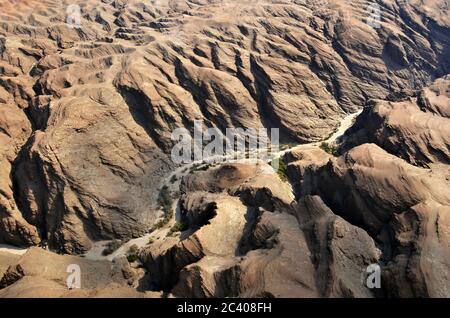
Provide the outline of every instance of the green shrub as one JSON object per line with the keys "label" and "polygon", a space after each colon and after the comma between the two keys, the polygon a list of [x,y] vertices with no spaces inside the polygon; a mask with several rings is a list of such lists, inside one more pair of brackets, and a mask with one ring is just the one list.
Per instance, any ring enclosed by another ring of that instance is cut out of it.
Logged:
{"label": "green shrub", "polygon": [[170,192],[167,186],[163,186],[161,190],[160,191],[157,201],[160,207],[163,211],[164,213],[164,217],[155,224],[154,224],[150,230],[150,232],[156,231],[155,230],[163,227],[171,220],[173,216],[173,212],[172,208],[173,202]]}
{"label": "green shrub", "polygon": [[129,249],[127,253],[128,255],[137,254],[139,251],[139,247],[135,244],[133,244],[133,245],[129,247]]}
{"label": "green shrub", "polygon": [[279,164],[278,168],[277,173],[282,181],[288,181],[287,172],[287,166],[283,159],[281,157],[279,160]]}
{"label": "green shrub", "polygon": [[207,171],[212,165],[208,163],[208,164],[203,165],[197,169],[200,171]]}
{"label": "green shrub", "polygon": [[[277,173],[279,177],[282,181],[288,181],[287,172],[287,166],[283,159],[281,158],[276,158],[278,159],[273,159],[278,162],[278,166]],[[272,165],[273,161],[268,161],[268,165]]]}
{"label": "green shrub", "polygon": [[321,149],[330,154],[334,156],[336,156],[338,155],[337,151],[338,150],[326,142],[322,142],[320,146]]}
{"label": "green shrub", "polygon": [[166,185],[162,187],[159,194],[157,202],[163,208],[168,206],[171,207],[172,205],[172,199],[170,195],[170,192],[167,186]]}
{"label": "green shrub", "polygon": [[112,241],[107,243],[105,248],[102,253],[103,256],[106,256],[111,254],[117,250],[118,249],[119,249],[122,244],[122,241],[120,240],[114,240]]}
{"label": "green shrub", "polygon": [[172,228],[168,231],[167,236],[171,236],[173,233],[185,231],[188,228],[186,224],[178,222],[177,222],[171,227]]}
{"label": "green shrub", "polygon": [[155,230],[161,228],[165,225],[165,219],[162,219],[158,221],[155,225]]}
{"label": "green shrub", "polygon": [[190,169],[190,173],[196,172],[199,171],[205,171],[209,169],[213,165],[210,163],[203,163],[199,164],[194,164]]}
{"label": "green shrub", "polygon": [[127,260],[130,262],[135,262],[137,259],[138,258],[137,255],[139,251],[139,247],[135,244],[131,246],[130,246],[127,253]]}
{"label": "green shrub", "polygon": [[171,230],[174,232],[181,232],[186,230],[187,229],[187,225],[184,223],[177,222],[172,226]]}
{"label": "green shrub", "polygon": [[191,174],[196,171],[197,171],[197,170],[199,166],[199,164],[194,164],[190,167],[189,172]]}
{"label": "green shrub", "polygon": [[137,255],[133,254],[131,255],[127,255],[127,258],[128,262],[132,263],[136,261],[138,259]]}

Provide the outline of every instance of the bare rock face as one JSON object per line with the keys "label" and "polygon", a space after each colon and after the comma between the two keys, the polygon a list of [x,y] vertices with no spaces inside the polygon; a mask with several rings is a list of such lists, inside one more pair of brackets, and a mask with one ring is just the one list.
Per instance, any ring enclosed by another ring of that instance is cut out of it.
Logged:
{"label": "bare rock face", "polygon": [[[180,201],[181,211],[181,221],[188,227],[178,237],[151,244],[141,252],[140,257],[148,270],[155,287],[182,297],[267,297],[373,297],[373,293],[362,284],[360,275],[368,265],[377,261],[380,255],[371,237],[364,231],[348,223],[336,215],[317,197],[308,197],[296,203],[288,185],[280,180],[267,164],[261,163],[257,166],[242,164],[231,164],[190,175],[184,181],[184,193]],[[223,174],[227,170],[228,187],[220,189],[217,193],[205,193],[195,188],[203,180],[212,180]]]}
{"label": "bare rock face", "polygon": [[12,285],[0,290],[0,297],[3,298],[125,298],[138,298],[151,297],[151,294],[140,293],[128,287],[115,283],[111,283],[103,287],[91,290],[83,289],[75,289],[69,290],[57,282],[45,279],[35,276],[26,276]]}
{"label": "bare rock face", "polygon": [[[207,127],[280,128],[282,142],[304,142],[321,140],[331,133],[345,113],[355,111],[370,98],[383,99],[389,95],[423,87],[439,76],[449,73],[449,37],[448,12],[443,1],[412,1],[399,5],[397,1],[383,1],[380,5],[382,18],[378,29],[369,23],[368,0],[303,2],[261,0],[245,6],[230,0],[193,2],[182,0],[162,2],[79,0],[72,2],[81,6],[80,25],[68,25],[65,4],[55,0],[29,0],[14,4],[3,0],[0,20],[0,161],[0,242],[26,246],[47,242],[51,248],[68,253],[81,253],[89,249],[96,240],[117,238],[126,239],[142,235],[160,216],[156,202],[157,192],[165,175],[174,167],[168,156],[173,143],[169,133],[180,126],[191,130],[193,119],[203,120]],[[433,146],[418,145],[423,155],[418,161],[446,160],[445,139],[420,133],[423,143],[433,139]],[[431,109],[442,116],[448,112],[432,88],[421,97],[435,105]]]}
{"label": "bare rock face", "polygon": [[393,229],[395,250],[392,254],[394,255],[392,262],[387,265],[383,279],[386,283],[386,288],[390,296],[397,297],[447,297],[450,293],[450,286],[448,282],[450,264],[448,260],[450,253],[447,234],[450,224],[448,217],[450,210],[450,206],[440,204],[432,200],[428,200],[412,207],[394,218],[389,225]]}
{"label": "bare rock face", "polygon": [[26,276],[13,285],[6,288],[0,290],[0,297],[5,298],[31,298],[29,297],[54,298],[59,297],[63,294],[68,291],[68,290],[58,283],[53,281],[37,277]]}
{"label": "bare rock face", "polygon": [[[303,181],[297,196],[319,195],[335,213],[363,229],[380,244],[382,252],[381,259],[386,265],[383,270],[384,295],[398,297],[447,297],[449,289],[447,281],[441,281],[449,274],[449,265],[446,259],[450,250],[444,234],[448,225],[446,214],[450,211],[449,180],[449,170],[447,165],[435,165],[430,169],[412,166],[403,160],[389,154],[374,144],[365,144],[355,147],[338,158],[332,157],[320,167],[308,160],[311,155],[298,156],[300,160],[293,160],[289,165],[299,167],[289,169],[291,179],[301,177]],[[295,173],[301,171],[301,176]]]}
{"label": "bare rock face", "polygon": [[448,75],[440,78],[435,81],[430,85],[424,88],[419,94],[417,103],[422,110],[427,112],[428,111],[443,117],[450,117],[450,111],[449,104],[450,94],[449,90],[450,82],[450,76]]}
{"label": "bare rock face", "polygon": [[[196,197],[186,197],[186,204],[190,207],[188,211],[189,225],[192,229],[201,227],[185,239],[166,249],[164,245],[154,250],[149,249],[149,253],[144,252],[146,260],[146,266],[153,281],[152,283],[161,289],[165,290],[169,290],[177,280],[177,274],[186,266],[199,260],[206,255],[223,256],[232,255],[239,247],[239,243],[246,224],[246,209],[237,198],[229,198],[218,196],[209,196],[204,193],[196,193]],[[208,222],[211,226],[202,226]],[[217,244],[218,239],[222,244]]]}
{"label": "bare rock face", "polygon": [[[17,200],[28,221],[43,231],[42,237],[48,240],[50,246],[68,253],[82,252],[89,248],[92,240],[112,238],[130,238],[142,235],[157,217],[155,203],[157,194],[152,182],[162,176],[163,156],[159,149],[147,139],[145,132],[134,124],[129,114],[123,119],[118,108],[111,113],[107,106],[102,106],[87,99],[78,99],[66,104],[63,114],[49,115],[49,127],[46,133],[38,131],[32,137],[33,142],[17,160],[14,176],[19,190]],[[85,114],[81,108],[90,109]],[[127,134],[123,125],[128,125]],[[123,139],[120,132],[125,134]]]}
{"label": "bare rock face", "polygon": [[[28,250],[23,256],[16,256],[13,259],[8,252],[11,264],[0,280],[0,297],[114,297],[149,297],[153,294],[140,293],[130,287],[132,283],[128,274],[131,270],[127,261],[123,262],[119,259],[112,263],[105,261],[91,261],[79,257],[63,255],[58,255],[40,248],[34,247]],[[82,288],[70,289],[68,287],[66,281],[71,272],[67,270],[71,264],[79,266],[81,277],[80,282]]]}
{"label": "bare rock face", "polygon": [[1,251],[0,252],[0,275],[2,278],[4,273],[5,273],[9,266],[14,264],[20,257],[20,255],[18,255]]}
{"label": "bare rock face", "polygon": [[53,253],[36,247],[32,247],[21,257],[17,263],[9,267],[1,280],[0,287],[3,288],[12,284],[26,276],[38,276],[45,279],[54,280],[65,286],[67,275],[68,277],[67,268],[70,264],[76,264],[80,266],[81,272],[81,280],[84,288],[91,288],[104,286],[111,282],[126,284],[126,280],[122,275],[121,268],[114,268],[113,264],[106,262],[89,261],[75,256],[59,255]]}
{"label": "bare rock face", "polygon": [[26,143],[28,136],[31,132],[31,125],[23,111],[9,100],[0,107],[0,210],[0,241],[12,244],[21,245],[31,245],[40,243],[40,238],[36,229],[26,221],[19,209],[15,200],[13,189],[14,185],[10,177],[15,159],[19,153],[22,146]]}
{"label": "bare rock face", "polygon": [[415,165],[429,165],[435,163],[450,164],[450,77],[446,76],[437,80],[431,85],[420,92],[418,97],[397,102],[377,101],[365,108],[363,113],[358,117],[356,123],[348,133],[350,136],[343,147],[348,149],[358,144],[367,143],[375,143],[390,153],[400,157]]}
{"label": "bare rock face", "polygon": [[381,255],[370,236],[362,229],[352,225],[332,212],[323,202],[319,196],[304,196],[298,203],[295,209],[297,218],[301,227],[308,239],[308,243],[312,251],[312,258],[317,267],[315,275],[317,284],[323,292],[321,296],[332,297],[373,297],[372,291],[361,286],[361,276],[356,275],[369,265],[377,263]]}
{"label": "bare rock face", "polygon": [[[379,21],[370,16],[373,0],[288,1],[258,0],[247,5],[231,0],[144,2],[140,1],[76,0],[71,3],[80,5],[80,21],[66,14],[67,3],[55,0],[2,1],[0,13],[0,242],[20,246],[47,245],[55,251],[71,254],[85,253],[99,240],[139,238],[159,224],[162,214],[158,192],[175,167],[170,157],[173,129],[186,128],[192,132],[194,120],[202,120],[205,127],[278,128],[282,144],[306,143],[283,155],[288,169],[274,172],[268,164],[233,163],[215,166],[205,171],[194,171],[182,178],[175,217],[156,231],[158,237],[138,253],[147,273],[144,280],[152,289],[185,297],[450,297],[449,231],[450,147],[450,39],[449,10],[447,0],[381,1]],[[124,258],[113,263],[59,255],[34,247],[19,259],[1,254],[0,297],[46,296],[51,297],[131,297],[156,296],[135,291],[138,275]],[[366,105],[365,109],[335,149],[318,143],[334,133],[342,117]],[[382,267],[382,290],[369,290],[360,277],[371,263]],[[83,290],[66,290],[65,281],[68,264],[81,265]]]}
{"label": "bare rock face", "polygon": [[449,297],[449,286],[446,282],[450,266],[446,260],[450,250],[444,234],[448,225],[446,216],[450,210],[449,182],[450,136],[448,112],[450,108],[449,79],[447,75],[419,92],[416,97],[404,98],[396,102],[384,101],[375,101],[366,107],[352,128],[347,131],[345,140],[338,150],[343,155],[338,158],[329,157],[329,161],[315,164],[306,158],[312,157],[312,152],[290,157],[291,164],[288,171],[302,179],[297,188],[298,195],[319,194],[335,212],[365,229],[383,245],[383,260],[387,265],[382,269],[386,296],[401,297]]}
{"label": "bare rock face", "polygon": [[[436,159],[427,167],[411,165],[422,158],[418,152],[410,153],[410,163],[387,152],[374,144],[364,144],[345,150],[353,140],[357,140],[364,113],[347,135],[340,158],[328,154],[315,145],[301,146],[286,154],[287,171],[297,199],[289,196],[290,191],[272,175],[267,175],[258,166],[226,165],[186,177],[182,184],[187,198],[193,197],[190,191],[196,191],[195,199],[181,199],[181,205],[190,225],[194,219],[203,219],[200,231],[206,227],[219,226],[204,222],[215,215],[212,211],[216,206],[211,196],[200,192],[204,190],[240,197],[241,202],[249,208],[248,220],[253,220],[244,236],[240,254],[217,258],[201,251],[201,240],[197,245],[197,258],[180,271],[177,284],[170,290],[176,295],[198,297],[229,296],[280,296],[307,297],[314,296],[339,297],[446,297],[450,294],[447,282],[450,267],[448,263],[447,215],[450,207],[449,187],[450,171],[444,161]],[[363,286],[357,274],[369,264],[380,264],[382,272],[382,290],[370,291]],[[407,129],[408,120],[398,123],[398,128],[392,135],[398,137]],[[408,116],[407,107],[398,107],[397,118]],[[289,251],[306,251],[306,259],[297,253],[293,257]],[[191,229],[180,236],[181,242],[195,231]],[[446,120],[445,116],[427,114],[433,119]],[[445,128],[441,127],[440,133],[446,138]],[[405,138],[415,138],[413,134],[405,134]],[[439,90],[434,83],[432,88],[435,92]],[[448,105],[443,102],[440,112]],[[304,274],[297,276],[297,268]],[[391,121],[386,127],[393,126]]]}
{"label": "bare rock face", "polygon": [[[432,199],[443,204],[449,204],[448,185],[448,168],[444,167],[437,171],[415,167],[396,157],[389,154],[374,144],[365,144],[354,148],[340,157],[331,159],[319,169],[312,168],[304,178],[300,195],[313,194],[320,194],[324,200],[339,211],[355,224],[362,226],[373,234],[378,233],[386,222],[390,220],[393,214],[407,209],[430,198],[430,193]],[[302,160],[291,165],[303,164]]]}

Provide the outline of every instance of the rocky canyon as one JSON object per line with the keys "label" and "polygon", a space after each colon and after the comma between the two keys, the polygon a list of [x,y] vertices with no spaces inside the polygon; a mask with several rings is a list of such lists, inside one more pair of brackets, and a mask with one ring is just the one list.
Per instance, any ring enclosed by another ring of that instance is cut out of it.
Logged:
{"label": "rocky canyon", "polygon": [[[450,2],[446,0],[77,0],[0,0],[0,297],[254,297],[331,298],[450,297]],[[224,159],[212,163],[205,160],[188,164],[173,162],[174,130],[184,129],[193,135],[195,120],[224,134],[228,128],[279,130],[280,149],[271,160]],[[81,272],[81,288],[67,287],[67,267],[76,263]],[[380,286],[371,289],[366,283],[367,267],[379,268]]]}

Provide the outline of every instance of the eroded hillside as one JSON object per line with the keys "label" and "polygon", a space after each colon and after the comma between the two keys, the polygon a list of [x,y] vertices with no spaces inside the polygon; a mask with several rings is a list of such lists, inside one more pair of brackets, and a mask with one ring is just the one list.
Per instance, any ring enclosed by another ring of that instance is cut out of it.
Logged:
{"label": "eroded hillside", "polygon": [[[366,107],[344,138],[328,148],[316,144],[294,147],[284,157],[288,174],[282,178],[262,167],[242,164],[221,165],[188,174],[174,185],[180,185],[178,206],[186,229],[179,235],[159,235],[138,254],[148,274],[142,279],[148,289],[169,292],[176,296],[297,296],[301,297],[450,296],[450,288],[445,282],[450,274],[448,230],[450,163],[449,98],[450,48],[449,2],[445,0],[377,1],[382,18],[375,27],[369,10],[372,1],[244,0],[155,0],[146,2],[130,0],[14,1],[1,0],[0,24],[0,242],[25,247],[47,243],[52,250],[72,254],[87,253],[96,241],[138,238],[153,230],[163,215],[157,195],[176,166],[170,158],[172,130],[182,127],[192,130],[194,120],[203,120],[206,127],[280,128],[281,143],[290,145],[320,142],[334,133],[345,116]],[[383,280],[390,282],[379,295],[362,286],[357,272],[371,263],[384,263]],[[25,273],[18,279],[13,266],[2,281],[5,293],[16,293],[25,278],[38,287],[53,279]],[[75,4],[82,8],[79,22],[68,7]],[[55,296],[65,296],[64,286],[55,286]],[[135,291],[123,289],[131,297]],[[39,253],[34,247],[26,253]],[[8,264],[18,261],[7,257]]]}

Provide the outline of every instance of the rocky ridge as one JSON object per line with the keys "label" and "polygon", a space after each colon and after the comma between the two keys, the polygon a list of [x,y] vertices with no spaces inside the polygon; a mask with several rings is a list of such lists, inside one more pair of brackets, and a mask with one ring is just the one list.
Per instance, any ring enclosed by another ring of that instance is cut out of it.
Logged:
{"label": "rocky ridge", "polygon": [[443,1],[423,4],[415,0],[402,5],[392,1],[381,2],[383,16],[380,29],[375,29],[366,23],[368,1],[322,1],[318,7],[313,1],[255,1],[244,6],[234,1],[179,1],[142,3],[137,1],[75,1],[81,8],[80,28],[66,23],[68,2],[31,0],[18,3],[20,10],[3,1],[0,29],[1,57],[0,100],[2,104],[2,144],[1,213],[0,238],[2,242],[25,246],[48,242],[52,248],[69,253],[85,253],[99,239],[126,238],[141,236],[161,215],[155,204],[159,183],[173,166],[167,155],[171,148],[170,132],[177,127],[192,129],[193,119],[201,119],[209,127],[280,127],[283,142],[305,142],[319,140],[330,134],[344,114],[355,111],[370,98],[384,98],[390,94],[415,89],[448,72],[448,26]]}
{"label": "rocky ridge", "polygon": [[[117,238],[127,240],[150,232],[164,214],[158,206],[158,192],[167,175],[175,168],[169,156],[173,143],[169,133],[180,126],[192,129],[194,120],[203,120],[206,127],[280,128],[282,144],[318,142],[331,135],[344,115],[365,106],[352,128],[336,144],[296,146],[281,159],[287,167],[275,173],[265,161],[254,164],[237,163],[203,167],[182,178],[176,214],[163,229],[152,232],[151,240],[138,254],[144,269],[131,268],[124,259],[117,266],[107,262],[85,260],[76,256],[61,256],[32,247],[21,258],[1,255],[0,297],[34,296],[47,287],[46,297],[160,296],[160,292],[186,297],[449,297],[449,221],[450,204],[449,135],[449,13],[447,1],[380,1],[382,16],[379,29],[367,24],[369,1],[322,1],[318,7],[313,1],[255,1],[243,6],[233,1],[157,1],[143,5],[136,1],[76,1],[81,7],[80,28],[66,24],[66,2],[28,0],[17,4],[20,9],[6,5],[0,16],[0,242],[19,246],[48,245],[52,250],[72,254],[86,253],[96,241]],[[95,277],[84,277],[88,284],[85,290],[69,292],[63,282],[68,262],[82,262]],[[378,264],[382,271],[382,289],[373,291],[362,283],[361,275],[369,264]],[[46,275],[40,268],[49,262],[55,265]]]}

